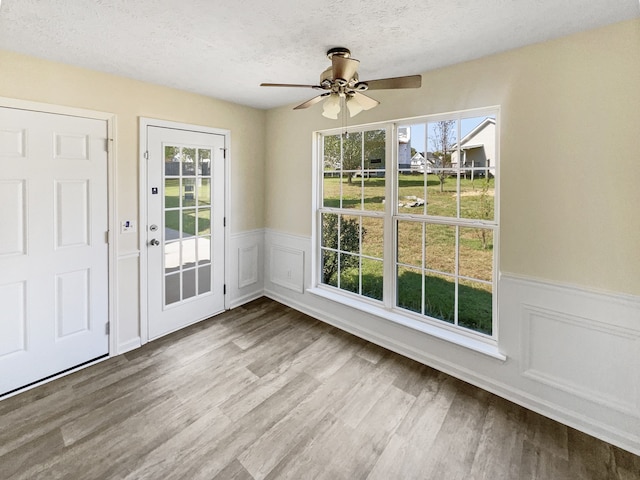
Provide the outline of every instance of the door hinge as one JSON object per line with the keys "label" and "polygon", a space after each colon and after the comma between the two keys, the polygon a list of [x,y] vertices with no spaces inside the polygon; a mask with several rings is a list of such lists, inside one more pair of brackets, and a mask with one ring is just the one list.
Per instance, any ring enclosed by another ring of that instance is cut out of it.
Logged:
{"label": "door hinge", "polygon": [[219,149],[223,151],[223,158],[226,159],[227,148],[222,147]]}
{"label": "door hinge", "polygon": [[107,243],[108,244],[110,239],[109,238],[109,231],[106,231],[105,234],[105,243]]}
{"label": "door hinge", "polygon": [[223,287],[223,294],[226,295],[226,284],[224,284]]}
{"label": "door hinge", "polygon": [[145,151],[143,155],[145,159],[147,159],[148,161],[149,157],[149,152],[147,151]]}
{"label": "door hinge", "polygon": [[105,334],[109,335],[110,333],[110,325],[111,324],[107,323],[105,325]]}
{"label": "door hinge", "polygon": [[223,227],[226,227],[226,217],[223,217]]}

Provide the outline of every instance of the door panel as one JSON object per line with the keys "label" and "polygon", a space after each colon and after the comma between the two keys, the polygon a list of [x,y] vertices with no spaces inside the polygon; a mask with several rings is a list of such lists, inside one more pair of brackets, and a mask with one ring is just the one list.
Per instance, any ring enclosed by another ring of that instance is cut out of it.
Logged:
{"label": "door panel", "polygon": [[0,211],[0,328],[0,395],[102,356],[108,354],[108,245],[105,240],[108,227],[107,196],[107,126],[106,121],[0,107],[0,201],[4,207]]}
{"label": "door panel", "polygon": [[153,339],[220,312],[224,309],[224,157],[225,135],[149,126],[147,132],[149,158],[147,192],[148,220],[147,231],[149,339]]}

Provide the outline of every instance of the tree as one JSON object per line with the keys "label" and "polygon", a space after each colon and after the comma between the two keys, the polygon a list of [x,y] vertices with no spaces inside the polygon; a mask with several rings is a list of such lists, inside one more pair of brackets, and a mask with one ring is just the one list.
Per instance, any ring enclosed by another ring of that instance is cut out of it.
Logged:
{"label": "tree", "polygon": [[385,130],[373,130],[364,132],[364,156],[363,153],[363,132],[358,132],[327,136],[324,137],[324,156],[323,161],[325,170],[343,170],[347,176],[347,182],[351,185],[354,174],[358,171],[368,168],[368,161],[375,158],[384,159],[385,147]]}
{"label": "tree", "polygon": [[433,134],[429,139],[432,145],[434,152],[433,154],[436,158],[436,173],[440,181],[440,192],[444,192],[444,182],[448,174],[447,169],[451,169],[451,156],[456,140],[456,120],[446,120],[437,122],[433,126]]}
{"label": "tree", "polygon": [[[359,252],[361,239],[363,239],[367,231],[363,228],[360,230],[359,222],[355,219],[345,219],[343,216],[340,222],[340,233],[338,236],[338,227],[339,215],[333,214],[324,214],[322,217],[322,245],[332,250],[323,250],[323,256],[322,265],[323,271],[322,280],[325,284],[337,286],[338,262],[338,257],[339,253],[334,250],[338,250],[346,252]],[[354,255],[344,255],[341,264],[341,270],[358,266],[358,257]]]}

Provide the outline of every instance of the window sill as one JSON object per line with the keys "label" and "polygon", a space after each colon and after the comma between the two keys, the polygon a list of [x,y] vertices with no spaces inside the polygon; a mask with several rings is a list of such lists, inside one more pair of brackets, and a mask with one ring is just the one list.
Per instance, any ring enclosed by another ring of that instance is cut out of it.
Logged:
{"label": "window sill", "polygon": [[501,361],[506,361],[507,357],[499,351],[496,343],[483,341],[464,334],[416,320],[412,318],[380,307],[369,303],[365,301],[356,300],[320,287],[307,289],[308,293],[321,297],[370,314],[382,319],[398,324],[411,329],[488,356]]}

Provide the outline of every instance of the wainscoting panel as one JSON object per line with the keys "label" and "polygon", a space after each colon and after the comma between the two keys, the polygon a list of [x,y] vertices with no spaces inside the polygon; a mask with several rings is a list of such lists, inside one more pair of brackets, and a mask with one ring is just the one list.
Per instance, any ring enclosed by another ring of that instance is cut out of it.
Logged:
{"label": "wainscoting panel", "polygon": [[230,256],[227,266],[229,273],[228,281],[229,307],[234,308],[263,295],[264,283],[263,259],[264,255],[264,230],[260,229],[230,235]]}
{"label": "wainscoting panel", "polygon": [[522,372],[524,376],[585,399],[593,401],[607,407],[635,417],[640,417],[640,410],[636,403],[638,396],[637,369],[629,367],[629,361],[634,360],[634,354],[640,350],[639,338],[640,332],[632,329],[626,329],[589,318],[574,316],[557,311],[523,304],[523,331],[522,341],[523,353]]}

